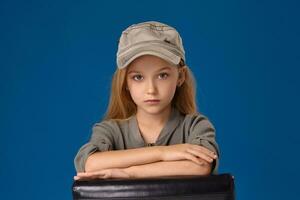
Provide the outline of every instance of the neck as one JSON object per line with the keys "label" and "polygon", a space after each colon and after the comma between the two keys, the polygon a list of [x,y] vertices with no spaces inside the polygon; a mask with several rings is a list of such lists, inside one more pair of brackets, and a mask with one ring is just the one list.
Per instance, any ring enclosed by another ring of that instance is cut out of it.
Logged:
{"label": "neck", "polygon": [[171,105],[170,105],[158,114],[150,114],[140,110],[137,111],[136,117],[139,124],[145,127],[151,127],[164,126],[164,125],[167,121],[168,120],[171,113]]}

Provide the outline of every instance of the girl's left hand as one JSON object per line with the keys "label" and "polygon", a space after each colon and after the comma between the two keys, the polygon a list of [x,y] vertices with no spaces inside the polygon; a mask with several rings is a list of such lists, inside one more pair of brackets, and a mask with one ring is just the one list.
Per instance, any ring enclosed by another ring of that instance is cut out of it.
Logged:
{"label": "girl's left hand", "polygon": [[74,180],[84,180],[101,179],[118,178],[130,178],[130,176],[124,169],[114,168],[112,169],[108,169],[92,172],[79,172],[75,177],[74,175]]}

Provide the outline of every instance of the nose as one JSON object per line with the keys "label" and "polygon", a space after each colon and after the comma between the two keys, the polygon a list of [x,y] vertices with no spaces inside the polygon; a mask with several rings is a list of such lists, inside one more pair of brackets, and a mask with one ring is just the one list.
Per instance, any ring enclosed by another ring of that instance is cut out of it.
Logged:
{"label": "nose", "polygon": [[147,94],[155,94],[157,92],[157,88],[156,84],[154,80],[150,79],[147,83],[147,87],[146,91],[147,89]]}

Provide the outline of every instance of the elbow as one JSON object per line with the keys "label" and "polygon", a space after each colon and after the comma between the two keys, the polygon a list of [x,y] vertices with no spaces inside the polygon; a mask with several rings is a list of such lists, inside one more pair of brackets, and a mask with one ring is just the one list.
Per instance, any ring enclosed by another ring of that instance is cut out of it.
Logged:
{"label": "elbow", "polygon": [[90,155],[86,160],[84,167],[84,171],[87,172],[91,172],[93,168],[91,160],[90,156],[91,157]]}
{"label": "elbow", "polygon": [[208,166],[204,168],[203,172],[202,176],[203,175],[207,176],[211,174],[211,168],[212,167]]}
{"label": "elbow", "polygon": [[207,162],[203,162],[205,163],[203,165],[199,165],[195,164],[196,165],[194,171],[196,176],[197,175],[201,175],[206,176],[211,174],[212,164]]}
{"label": "elbow", "polygon": [[94,157],[92,153],[86,160],[84,167],[84,171],[87,172],[91,172],[99,170],[102,170],[98,168],[100,167],[96,165],[96,162],[94,162]]}

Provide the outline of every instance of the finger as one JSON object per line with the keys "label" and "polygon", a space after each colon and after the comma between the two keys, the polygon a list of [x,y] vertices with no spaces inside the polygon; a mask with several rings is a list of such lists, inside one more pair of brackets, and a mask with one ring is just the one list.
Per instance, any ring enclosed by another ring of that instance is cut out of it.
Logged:
{"label": "finger", "polygon": [[205,164],[193,155],[189,154],[191,153],[186,152],[186,156],[185,154],[186,159],[190,160],[199,165],[202,165]]}
{"label": "finger", "polygon": [[94,171],[96,172],[91,172],[77,173],[77,176],[82,177],[89,177],[97,175],[103,175],[106,173],[102,171]]}
{"label": "finger", "polygon": [[187,149],[186,151],[192,154],[193,154],[193,156],[199,157],[207,161],[208,162],[213,162],[213,159],[206,154],[198,150],[199,151],[192,149]]}
{"label": "finger", "polygon": [[217,154],[216,156],[215,152],[212,151],[203,146],[199,145],[195,145],[191,148],[197,150],[197,151],[201,151],[201,152],[206,154],[210,157],[214,159],[218,158],[217,157]]}
{"label": "finger", "polygon": [[74,176],[74,178],[73,176],[74,180],[89,180],[94,178],[92,177],[86,177]]}
{"label": "finger", "polygon": [[92,176],[76,176],[75,175],[74,180],[90,180],[100,178],[104,175],[94,175]]}
{"label": "finger", "polygon": [[92,176],[90,174],[86,173],[81,173],[76,175],[78,176],[76,177],[83,177],[81,178],[86,177]]}
{"label": "finger", "polygon": [[212,154],[210,155],[214,154],[214,151],[212,151],[209,149],[203,146],[204,145],[191,144],[191,148],[197,149],[205,152],[208,154]]}
{"label": "finger", "polygon": [[99,179],[103,179],[105,175],[94,175],[92,176],[74,176],[74,180],[78,180],[82,181],[87,180]]}
{"label": "finger", "polygon": [[85,172],[87,173],[80,174],[80,177],[84,178],[97,179],[102,179],[109,178],[111,175],[111,170],[98,170],[100,171],[89,172]]}
{"label": "finger", "polygon": [[77,181],[83,181],[90,180],[92,179],[88,177],[84,177],[74,176],[74,180]]}
{"label": "finger", "polygon": [[80,172],[76,174],[78,175],[76,176],[81,177],[87,177],[93,175],[89,172]]}

